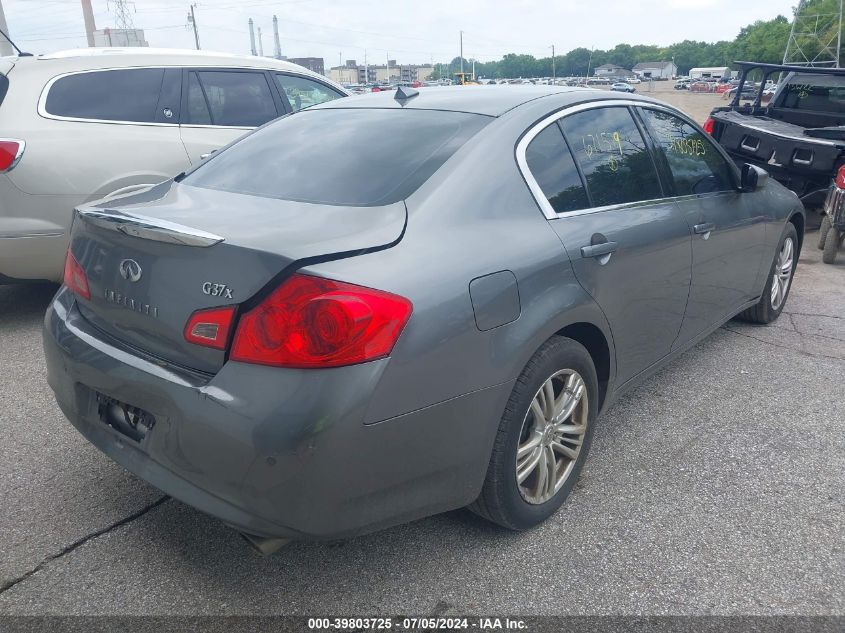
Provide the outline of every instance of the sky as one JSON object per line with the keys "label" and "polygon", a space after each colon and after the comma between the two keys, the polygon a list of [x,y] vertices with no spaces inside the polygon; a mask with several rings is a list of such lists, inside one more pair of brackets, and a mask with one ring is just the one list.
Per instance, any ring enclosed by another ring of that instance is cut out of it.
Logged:
{"label": "sky", "polygon": [[[686,39],[712,41],[733,39],[744,25],[781,14],[789,17],[797,0],[466,0],[278,0],[197,0],[195,10],[202,49],[249,54],[248,18],[262,29],[264,54],[273,55],[272,16],[278,15],[282,54],[291,57],[324,57],[326,67],[338,65],[339,58],[364,62],[365,50],[368,63],[383,64],[388,57],[400,63],[448,62],[459,54],[459,32],[463,30],[464,57],[485,61],[495,60],[509,52],[548,57],[554,44],[557,55],[577,47],[608,49],[619,43],[665,45]],[[11,37],[23,49],[36,54],[87,46],[79,0],[2,0]],[[155,0],[137,0],[129,4],[135,28],[142,28],[151,47],[194,48],[193,32],[186,21],[190,3]],[[92,0],[97,28],[115,27],[114,0]]]}

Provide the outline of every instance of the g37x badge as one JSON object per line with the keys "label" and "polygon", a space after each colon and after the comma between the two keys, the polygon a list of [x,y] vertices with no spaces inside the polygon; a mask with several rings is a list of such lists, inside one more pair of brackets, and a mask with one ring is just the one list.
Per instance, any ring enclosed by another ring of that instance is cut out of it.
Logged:
{"label": "g37x badge", "polygon": [[203,293],[211,296],[229,299],[233,299],[232,289],[225,284],[214,283],[210,282],[205,282],[202,286]]}

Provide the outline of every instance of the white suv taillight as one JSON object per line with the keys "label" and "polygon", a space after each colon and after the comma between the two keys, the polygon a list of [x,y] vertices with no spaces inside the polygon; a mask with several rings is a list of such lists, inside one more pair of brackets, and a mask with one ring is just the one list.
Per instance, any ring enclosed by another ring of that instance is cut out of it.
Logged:
{"label": "white suv taillight", "polygon": [[0,138],[0,173],[4,173],[13,169],[19,162],[25,150],[25,142],[21,140]]}

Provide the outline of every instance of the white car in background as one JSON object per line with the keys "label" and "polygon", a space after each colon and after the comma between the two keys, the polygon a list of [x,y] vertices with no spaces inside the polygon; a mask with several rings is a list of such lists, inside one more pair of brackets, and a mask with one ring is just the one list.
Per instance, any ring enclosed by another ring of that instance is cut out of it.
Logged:
{"label": "white car in background", "polygon": [[275,59],[183,50],[90,48],[34,57],[0,57],[0,284],[23,280],[61,281],[73,208],[86,202],[130,193],[173,177],[250,130],[286,113],[349,94],[339,85],[300,66]]}

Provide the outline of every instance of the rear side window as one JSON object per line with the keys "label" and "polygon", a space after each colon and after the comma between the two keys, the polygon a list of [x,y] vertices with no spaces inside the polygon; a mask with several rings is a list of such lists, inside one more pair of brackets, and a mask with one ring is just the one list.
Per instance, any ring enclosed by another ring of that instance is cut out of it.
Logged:
{"label": "rear side window", "polygon": [[[188,88],[189,123],[206,123],[209,115],[211,124],[220,126],[257,127],[277,117],[278,113],[265,74],[261,72],[203,71],[192,74]],[[206,102],[206,113],[202,113],[201,100]],[[195,81],[195,75],[200,79]]]}
{"label": "rear side window", "polygon": [[442,111],[338,108],[305,110],[282,119],[247,136],[188,175],[182,182],[189,185],[252,195],[313,203],[350,206],[386,205],[405,199],[432,175],[451,155],[492,119],[480,115]]}
{"label": "rear side window", "polygon": [[682,119],[666,112],[643,109],[643,117],[668,164],[674,187],[674,193],[679,196],[727,191],[735,189],[729,165],[709,140],[694,127]]}
{"label": "rear side window", "polygon": [[629,111],[621,107],[607,107],[589,110],[568,116],[561,120],[561,126],[586,179],[593,206],[602,206],[635,202],[661,198],[662,192],[652,157]]}
{"label": "rear side window", "polygon": [[531,172],[556,214],[589,207],[587,196],[573,158],[557,123],[553,123],[547,127],[534,138],[526,149],[526,162]]}
{"label": "rear side window", "polygon": [[148,123],[156,121],[156,110],[164,76],[164,69],[127,69],[79,73],[58,78],[50,88],[46,99],[45,110],[51,115],[71,118]]}
{"label": "rear side window", "polygon": [[0,75],[0,104],[1,106],[8,90],[9,84],[8,78],[4,75]]}
{"label": "rear side window", "polygon": [[343,95],[318,82],[302,77],[280,74],[276,74],[275,78],[281,89],[285,94],[293,110],[296,111],[344,96]]}
{"label": "rear side window", "polygon": [[842,114],[845,110],[845,89],[842,85],[842,79],[834,77],[804,75],[795,77],[783,89],[783,93],[779,100],[779,106],[785,108],[835,114]]}

